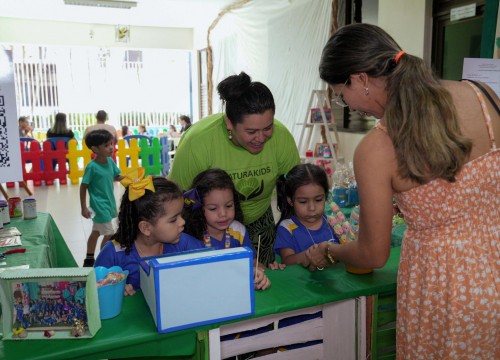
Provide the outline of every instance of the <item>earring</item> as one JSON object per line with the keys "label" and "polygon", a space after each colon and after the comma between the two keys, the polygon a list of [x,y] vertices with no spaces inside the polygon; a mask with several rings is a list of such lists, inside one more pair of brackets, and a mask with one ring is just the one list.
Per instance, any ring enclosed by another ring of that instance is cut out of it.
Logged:
{"label": "earring", "polygon": [[365,89],[365,96],[368,96],[369,94],[369,90],[367,86]]}
{"label": "earring", "polygon": [[228,133],[228,136],[229,140],[232,140],[232,130],[231,129],[227,129]]}

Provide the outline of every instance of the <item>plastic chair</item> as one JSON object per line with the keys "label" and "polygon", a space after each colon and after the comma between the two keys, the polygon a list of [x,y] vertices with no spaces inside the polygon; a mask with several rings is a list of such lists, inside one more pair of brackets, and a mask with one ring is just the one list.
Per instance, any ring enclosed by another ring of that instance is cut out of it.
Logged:
{"label": "plastic chair", "polygon": [[29,151],[31,143],[32,142],[38,142],[38,140],[33,138],[27,137],[20,137],[20,141],[24,143],[24,147],[26,151]]}
{"label": "plastic chair", "polygon": [[151,137],[146,135],[142,135],[136,134],[138,135],[133,134],[135,135],[127,135],[122,138],[127,141],[127,144],[130,145],[130,140],[133,139],[137,139],[138,143],[140,143],[140,140],[143,139],[143,138],[148,140],[148,144],[151,145]]}
{"label": "plastic chair", "polygon": [[76,139],[79,143],[82,139],[82,135],[81,132],[77,130],[73,130],[75,140]]}
{"label": "plastic chair", "polygon": [[171,144],[173,144],[172,140],[166,137],[161,137],[160,140],[160,144],[162,147],[161,154],[160,152],[161,158],[161,162],[163,166],[162,170],[160,175],[167,176],[171,167],[170,160],[170,156],[169,152],[170,150]]}
{"label": "plastic chair", "polygon": [[[44,141],[48,141],[52,144],[51,145],[52,150],[56,150],[56,145],[58,141],[64,141],[65,147],[67,150],[68,148],[68,143],[71,138],[69,137],[50,137],[52,138],[48,138]],[[57,160],[53,160],[53,168],[55,169],[57,165]],[[66,160],[66,162],[69,166],[69,160]]]}
{"label": "plastic chair", "polygon": [[[27,137],[20,137],[20,141],[24,144],[24,147],[25,151],[30,151],[30,147],[32,142],[38,142],[38,140],[33,138]],[[40,165],[42,172],[44,169],[44,165],[43,161],[40,161]],[[26,163],[31,163],[31,160],[27,160]]]}
{"label": "plastic chair", "polygon": [[[140,144],[140,142],[143,138],[148,140],[148,145],[151,145],[151,141],[152,141],[150,136],[144,135],[135,134],[133,135],[127,135],[122,138],[125,140],[126,140],[128,146],[130,146],[130,140],[133,139],[137,139],[138,143],[139,146]],[[150,163],[153,161],[152,156],[150,156],[149,159]],[[129,162],[129,159],[127,156],[127,166]]]}
{"label": "plastic chair", "polygon": [[45,140],[50,142],[52,146],[52,150],[55,150],[57,142],[62,140],[65,144],[65,148],[67,149],[68,147],[68,143],[71,138],[69,137],[50,137],[52,138],[48,138]]}

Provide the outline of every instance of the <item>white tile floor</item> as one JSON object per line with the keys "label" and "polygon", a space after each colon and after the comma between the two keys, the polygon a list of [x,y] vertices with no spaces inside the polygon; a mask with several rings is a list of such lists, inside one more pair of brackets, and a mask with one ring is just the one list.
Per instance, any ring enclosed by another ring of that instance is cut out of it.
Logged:
{"label": "white tile floor", "polygon": [[[37,211],[50,213],[54,219],[72,254],[80,267],[86,255],[86,243],[92,227],[92,221],[81,216],[79,192],[80,185],[73,185],[68,181],[68,185],[60,185],[56,179],[54,185],[34,187],[30,180],[27,184],[29,189],[33,192],[33,196],[36,200],[37,204]],[[4,189],[8,192],[9,196],[18,196],[22,198],[29,197],[25,190],[17,186],[14,188],[8,188],[3,184]],[[115,196],[117,203],[117,207],[119,207],[121,196],[124,190],[120,183],[115,182]],[[96,251],[97,255],[100,244],[98,243]]]}

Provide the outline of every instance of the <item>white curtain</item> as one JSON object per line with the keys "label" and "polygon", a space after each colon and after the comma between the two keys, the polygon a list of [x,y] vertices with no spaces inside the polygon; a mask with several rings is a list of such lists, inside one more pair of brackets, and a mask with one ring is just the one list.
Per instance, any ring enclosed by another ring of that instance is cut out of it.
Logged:
{"label": "white curtain", "polygon": [[214,91],[213,98],[213,112],[222,112],[222,106],[216,90],[217,84],[226,77],[244,71],[250,75],[254,81],[264,82],[271,90],[276,101],[276,118],[285,124],[297,139],[302,128],[296,123],[302,123],[308,110],[307,106],[313,89],[326,89],[326,84],[319,79],[318,68],[322,49],[328,38],[331,14],[331,0],[254,0],[244,6],[225,15],[211,33],[214,69],[213,74]]}

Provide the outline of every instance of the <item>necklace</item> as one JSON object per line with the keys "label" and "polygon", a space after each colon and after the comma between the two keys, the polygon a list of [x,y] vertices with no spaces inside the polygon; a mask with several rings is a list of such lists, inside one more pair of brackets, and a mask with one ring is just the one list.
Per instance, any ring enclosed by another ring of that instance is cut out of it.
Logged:
{"label": "necklace", "polygon": [[[311,234],[308,228],[304,225],[304,227],[306,230],[308,234],[311,241],[312,241],[313,245],[317,244],[314,240],[314,239]],[[325,241],[334,241],[334,236],[330,225],[327,222],[327,226],[329,230],[331,235],[331,239]],[[325,269],[322,267],[317,267],[317,269],[321,271]],[[326,221],[326,215],[325,217],[323,214],[322,219]],[[320,228],[321,230],[321,227]]]}
{"label": "necklace", "polygon": [[135,242],[135,247],[138,254],[140,258],[150,257],[155,256],[161,255],[163,252],[163,244],[161,243],[160,242],[159,247],[158,251],[154,252],[156,253],[152,255],[145,255],[138,245],[140,244],[137,242]]}
{"label": "necklace", "polygon": [[[211,238],[207,231],[205,231],[203,235],[205,247],[207,247],[207,248],[211,247]],[[226,229],[225,232],[225,247],[226,249],[230,248],[230,235],[228,229]]]}

